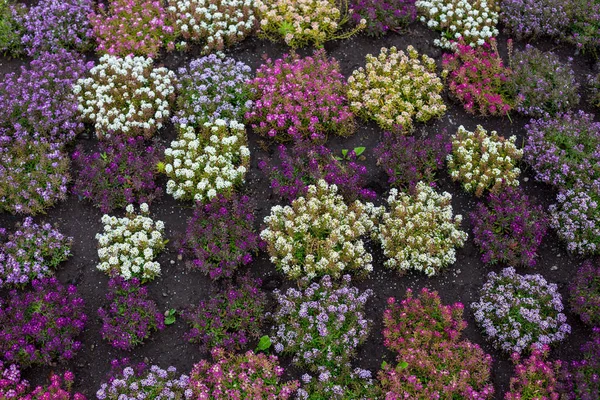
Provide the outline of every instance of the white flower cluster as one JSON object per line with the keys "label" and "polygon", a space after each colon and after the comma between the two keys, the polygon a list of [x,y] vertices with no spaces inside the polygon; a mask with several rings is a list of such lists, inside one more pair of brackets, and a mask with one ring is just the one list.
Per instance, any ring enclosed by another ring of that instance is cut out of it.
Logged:
{"label": "white flower cluster", "polygon": [[253,0],[169,0],[167,9],[175,23],[177,31],[185,40],[203,43],[202,53],[206,54],[215,51],[221,51],[230,46],[241,41],[252,33],[257,25],[257,21],[254,12]]}
{"label": "white flower cluster", "polygon": [[486,189],[496,193],[506,186],[519,186],[518,178],[521,171],[516,165],[523,155],[523,150],[517,149],[515,143],[516,139],[514,135],[506,139],[493,130],[489,136],[486,130],[479,124],[474,132],[467,131],[461,124],[456,134],[452,138],[452,152],[447,157],[448,167],[451,178],[455,181],[461,181],[466,192],[474,192],[477,197],[481,196]]}
{"label": "white flower cluster", "polygon": [[489,38],[497,36],[499,32],[496,26],[498,22],[498,12],[493,0],[419,0],[415,3],[421,15],[420,20],[427,23],[430,28],[441,31],[441,38],[434,41],[435,45],[448,49],[453,49],[452,41],[459,41],[463,38],[464,42],[472,47],[483,45]]}
{"label": "white flower cluster", "polygon": [[357,200],[349,206],[337,192],[337,186],[328,184],[323,180],[319,180],[317,185],[309,185],[306,197],[299,197],[293,201],[291,206],[273,206],[270,214],[263,220],[268,227],[259,234],[266,243],[271,262],[291,279],[307,278],[312,279],[318,276],[330,275],[336,278],[351,271],[364,275],[372,271],[372,255],[367,252],[360,237],[371,233],[375,226],[373,216],[379,210],[370,203],[364,204]]}
{"label": "white flower cluster", "polygon": [[366,66],[354,71],[349,79],[348,99],[352,110],[364,119],[371,119],[384,129],[397,132],[408,131],[412,128],[414,119],[420,122],[425,122],[434,117],[441,117],[446,111],[446,107],[440,94],[443,89],[443,83],[436,73],[436,65],[434,60],[426,55],[420,56],[413,46],[408,46],[407,54],[394,48],[382,48],[377,58],[369,53],[366,57]]}
{"label": "white flower cluster", "polygon": [[210,200],[219,193],[228,194],[232,192],[235,186],[243,183],[250,159],[250,152],[247,146],[247,138],[244,125],[235,121],[227,122],[219,118],[213,123],[207,121],[197,134],[193,126],[181,125],[180,129],[179,140],[171,142],[171,147],[165,150],[165,161],[164,170],[169,178],[166,191],[176,199],[200,201],[204,202]]}
{"label": "white flower cluster", "polygon": [[124,58],[108,55],[100,57],[99,64],[90,70],[90,77],[79,79],[77,83],[73,85],[73,91],[78,97],[79,104],[78,108],[84,118],[95,125],[96,132],[99,138],[108,137],[113,133],[123,134],[127,136],[134,136],[141,134],[150,138],[162,125],[163,121],[168,119],[170,115],[170,103],[174,100],[176,77],[173,72],[165,68],[153,68],[153,59],[144,57],[134,57],[128,56]]}
{"label": "white flower cluster", "polygon": [[149,210],[147,204],[143,202],[140,206],[140,214],[135,214],[133,205],[128,205],[126,209],[127,213],[125,217],[119,218],[104,214],[101,220],[104,225],[104,233],[95,235],[99,245],[98,254],[100,262],[96,267],[112,276],[120,275],[127,280],[133,277],[139,277],[143,282],[153,279],[161,273],[160,264],[153,260],[164,248],[166,242],[163,238],[164,226],[163,221],[155,221],[148,217]]}
{"label": "white flower cluster", "polygon": [[414,195],[399,192],[395,189],[391,189],[388,199],[389,210],[383,214],[379,230],[374,236],[381,242],[384,254],[390,258],[383,264],[392,269],[397,269],[402,272],[411,269],[423,271],[429,276],[437,274],[442,268],[455,262],[456,258],[455,247],[462,247],[467,239],[467,233],[460,230],[462,215],[453,216],[451,201],[452,196],[446,192],[439,194],[425,182],[419,182],[416,186]]}

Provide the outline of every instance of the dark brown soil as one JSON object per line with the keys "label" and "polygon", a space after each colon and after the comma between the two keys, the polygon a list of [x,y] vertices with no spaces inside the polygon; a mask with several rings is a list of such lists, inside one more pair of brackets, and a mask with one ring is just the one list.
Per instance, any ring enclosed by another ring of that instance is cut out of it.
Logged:
{"label": "dark brown soil", "polygon": [[[108,277],[96,269],[97,258],[95,234],[101,231],[101,211],[73,195],[35,220],[56,223],[64,233],[74,237],[73,257],[61,266],[57,273],[61,282],[77,284],[79,292],[85,299],[89,321],[81,338],[83,348],[70,363],[48,368],[31,368],[24,374],[33,383],[43,383],[51,371],[72,370],[76,375],[76,389],[93,399],[101,382],[106,380],[112,359],[128,356],[135,361],[145,361],[165,367],[174,365],[182,372],[188,372],[194,363],[206,357],[206,353],[182,339],[187,327],[181,319],[161,332],[154,333],[148,341],[130,353],[115,350],[99,336],[100,326],[96,311],[104,302]],[[433,279],[414,273],[401,277],[383,267],[384,258],[378,246],[371,245],[374,256],[374,271],[369,279],[356,283],[360,288],[372,288],[375,294],[368,304],[368,315],[374,322],[368,342],[360,348],[355,364],[377,373],[383,360],[393,362],[393,355],[385,350],[382,341],[382,315],[387,297],[403,298],[407,288],[418,290],[424,286],[437,290],[445,303],[462,302],[465,306],[465,316],[469,324],[464,336],[480,345],[494,357],[492,380],[499,400],[507,389],[513,368],[508,356],[492,349],[474,323],[469,304],[477,299],[479,290],[491,269],[480,261],[478,252],[471,239],[458,251],[457,262]],[[217,286],[201,273],[187,271],[182,260],[177,259],[176,240],[184,230],[187,218],[191,215],[191,204],[176,201],[166,194],[151,206],[152,217],[165,221],[169,245],[159,259],[162,266],[162,276],[148,285],[150,293],[162,310],[173,308],[180,309],[209,297]],[[392,33],[378,40],[362,36],[325,45],[328,53],[339,61],[344,75],[363,65],[366,53],[377,54],[381,47],[395,46],[402,50],[411,43],[419,51],[441,60],[441,51],[432,45],[436,34],[416,22],[403,34]],[[460,106],[446,96],[449,111],[438,121],[417,127],[416,135],[429,135],[447,130],[448,134],[454,133],[460,124],[472,130],[478,123],[505,136],[516,135],[521,145],[527,119],[517,116],[506,118],[480,118],[466,114]],[[569,280],[583,260],[567,253],[553,232],[547,236],[541,248],[538,266],[533,269],[518,268],[521,273],[541,273],[550,281],[558,284],[565,300]],[[366,165],[370,174],[369,186],[376,190],[381,199],[389,189],[386,175],[377,167],[373,152],[383,132],[373,124],[360,121],[357,134],[349,138],[331,138],[328,143],[335,150],[365,146]],[[280,201],[271,191],[265,177],[257,168],[258,159],[272,156],[273,145],[267,153],[259,145],[257,136],[249,132],[252,155],[251,167],[243,190],[256,202],[257,227],[273,205]],[[261,63],[263,54],[276,59],[288,50],[282,45],[251,38],[227,53],[233,57],[248,64],[255,70]],[[582,324],[576,316],[567,311],[568,320],[573,330],[569,338],[552,350],[551,358],[570,360],[580,357],[579,348],[591,334],[591,330]],[[291,285],[271,265],[266,254],[261,253],[248,269],[256,276],[264,279],[263,289],[270,291]],[[547,40],[534,43],[544,50],[555,50],[565,62],[568,57],[574,57],[574,67],[580,84],[593,69],[593,61],[582,55],[577,55],[572,47],[557,45]],[[467,216],[478,200],[461,190],[444,171],[441,175],[441,188],[452,193],[455,212]],[[535,182],[531,172],[526,167],[521,180],[522,186],[533,199],[546,207],[554,201],[555,193],[550,187]],[[169,54],[156,61],[174,70],[200,55],[196,49],[190,52]],[[16,70],[22,62],[1,58],[0,74]],[[23,217],[1,214],[0,226],[10,228]],[[80,135],[77,141],[92,149],[98,143],[88,133]],[[173,126],[168,126],[159,133],[166,145],[175,137]],[[287,377],[297,378],[301,372],[289,366],[289,359],[283,359]],[[582,93],[581,109],[592,111],[586,103],[586,95]],[[468,218],[464,219],[463,228],[471,234]],[[506,37],[501,37],[499,43],[506,43]],[[516,48],[524,47],[525,43],[517,43]],[[492,269],[499,270],[504,266],[498,265]],[[300,51],[305,56],[310,50]]]}

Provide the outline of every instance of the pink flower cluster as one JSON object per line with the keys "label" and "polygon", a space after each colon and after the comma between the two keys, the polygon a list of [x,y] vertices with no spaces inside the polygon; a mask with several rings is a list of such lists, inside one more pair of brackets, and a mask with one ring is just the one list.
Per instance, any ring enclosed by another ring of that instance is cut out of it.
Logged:
{"label": "pink flower cluster", "polygon": [[50,385],[46,386],[38,386],[30,392],[30,386],[28,381],[21,378],[21,372],[18,366],[13,364],[6,368],[0,360],[0,399],[7,400],[11,399],[26,400],[86,400],[85,396],[79,393],[72,394],[71,390],[74,380],[74,374],[68,370],[61,376],[53,373],[50,378]]}

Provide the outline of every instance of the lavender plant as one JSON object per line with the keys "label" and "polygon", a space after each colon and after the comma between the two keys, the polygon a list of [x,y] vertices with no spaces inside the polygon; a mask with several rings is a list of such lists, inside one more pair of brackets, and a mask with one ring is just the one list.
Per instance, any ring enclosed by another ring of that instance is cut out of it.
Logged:
{"label": "lavender plant", "polygon": [[540,348],[563,340],[571,331],[571,327],[566,322],[566,316],[562,313],[563,309],[562,299],[556,284],[549,283],[539,274],[518,275],[513,267],[504,268],[500,273],[490,272],[488,276],[488,280],[481,289],[481,295],[480,300],[471,304],[476,321],[487,336],[497,348],[510,353],[521,353],[534,345]]}
{"label": "lavender plant", "polygon": [[559,391],[561,394],[561,400],[596,400],[600,391],[600,328],[594,327],[591,339],[580,348],[583,355],[582,359],[563,364],[563,368],[561,372],[559,384]]}
{"label": "lavender plant", "polygon": [[500,19],[504,24],[506,33],[509,33],[519,40],[526,39],[533,39],[544,36],[560,37],[570,24],[569,3],[561,0],[503,0],[500,15]]}
{"label": "lavender plant", "polygon": [[0,53],[6,56],[18,57],[23,53],[22,42],[21,44],[22,28],[19,23],[26,11],[26,6],[11,0],[0,0]]}
{"label": "lavender plant", "polygon": [[360,24],[363,19],[367,22],[364,32],[369,36],[378,37],[384,35],[389,31],[404,28],[415,20],[417,16],[417,9],[415,5],[415,0],[352,0],[349,5],[353,12],[351,18],[356,24]]}
{"label": "lavender plant", "polygon": [[578,270],[573,280],[569,286],[570,297],[569,302],[571,309],[580,316],[581,320],[585,323],[592,326],[600,326],[600,265],[587,259]]}

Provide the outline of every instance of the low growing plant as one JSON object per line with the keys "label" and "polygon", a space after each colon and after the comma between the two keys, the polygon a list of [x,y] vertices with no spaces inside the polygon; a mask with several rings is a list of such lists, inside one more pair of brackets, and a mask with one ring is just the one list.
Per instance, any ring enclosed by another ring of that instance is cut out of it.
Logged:
{"label": "low growing plant", "polygon": [[352,15],[352,19],[356,24],[360,24],[361,20],[366,20],[366,24],[365,33],[369,36],[378,37],[382,36],[391,30],[401,29],[406,27],[416,19],[417,15],[417,9],[415,5],[415,0],[352,0],[350,6],[353,11]]}
{"label": "low growing plant", "polygon": [[586,260],[578,270],[569,286],[570,297],[569,302],[571,309],[580,316],[581,320],[585,323],[592,326],[600,326],[600,267],[594,262],[590,260]]}
{"label": "low growing plant", "polygon": [[596,58],[600,55],[600,3],[594,0],[573,0],[568,3],[570,20],[569,28],[563,33],[563,37],[567,42],[575,44],[581,52],[590,54]]}
{"label": "low growing plant", "polygon": [[590,75],[587,77],[588,93],[588,100],[591,105],[595,107],[600,108],[600,73],[594,75]]}
{"label": "low growing plant", "polygon": [[591,339],[580,348],[584,358],[568,363],[563,363],[563,368],[561,372],[559,383],[559,391],[561,394],[561,399],[568,400],[595,400],[600,392],[600,328],[595,327]]}
{"label": "low growing plant", "polygon": [[543,36],[556,37],[560,37],[570,24],[569,9],[569,2],[565,2],[561,0],[502,0],[500,18],[504,25],[506,33],[512,34],[517,40],[530,39],[536,39]]}
{"label": "low growing plant", "polygon": [[504,400],[518,400],[530,398],[549,399],[559,399],[559,392],[557,391],[558,377],[562,362],[558,361],[553,362],[545,360],[549,351],[549,347],[545,345],[540,348],[532,347],[530,356],[522,360],[519,353],[513,353],[511,357],[515,365],[515,376],[510,379],[510,391],[505,394]]}
{"label": "low growing plant", "polygon": [[381,394],[376,380],[372,379],[372,373],[368,370],[357,368],[352,369],[349,365],[330,369],[326,367],[319,366],[313,376],[307,373],[301,376],[303,385],[297,392],[297,399],[316,400],[326,399],[335,400],[343,400],[348,399],[359,400],[364,400],[379,399]]}
{"label": "low growing plant", "polygon": [[12,0],[0,0],[0,52],[6,56],[19,57],[23,52],[21,40],[23,27],[19,23],[26,11],[25,5],[16,2]]}
{"label": "low growing plant", "polygon": [[26,379],[21,379],[21,372],[18,365],[12,364],[6,368],[0,360],[0,398],[6,400],[10,399],[29,400],[40,400],[44,399],[55,400],[86,400],[86,397],[80,393],[72,393],[72,388],[74,381],[74,374],[68,370],[63,375],[52,373],[50,376],[50,384],[46,386],[37,386],[32,390],[29,383]]}

